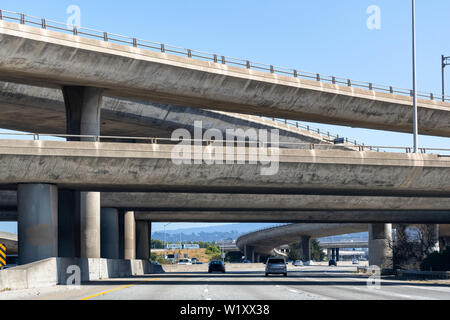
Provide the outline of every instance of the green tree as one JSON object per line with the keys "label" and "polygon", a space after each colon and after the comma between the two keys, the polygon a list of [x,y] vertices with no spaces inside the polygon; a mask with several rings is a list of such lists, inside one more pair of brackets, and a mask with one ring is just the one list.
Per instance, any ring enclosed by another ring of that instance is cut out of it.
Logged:
{"label": "green tree", "polygon": [[323,261],[325,258],[325,252],[324,254],[323,249],[320,245],[320,243],[318,240],[314,239],[313,239],[311,243],[311,259],[315,261]]}
{"label": "green tree", "polygon": [[151,248],[154,249],[163,249],[164,247],[163,242],[157,239],[151,239]]}
{"label": "green tree", "polygon": [[209,246],[208,246],[205,252],[208,255],[212,255],[212,256],[216,255],[220,255],[221,253],[221,251],[217,246],[211,245]]}

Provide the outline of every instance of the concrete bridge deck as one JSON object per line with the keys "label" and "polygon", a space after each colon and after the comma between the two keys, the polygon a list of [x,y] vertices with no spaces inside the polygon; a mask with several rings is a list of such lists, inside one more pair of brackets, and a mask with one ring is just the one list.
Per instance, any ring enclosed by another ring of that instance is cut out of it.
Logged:
{"label": "concrete bridge deck", "polygon": [[[450,189],[450,158],[436,155],[383,153],[371,152],[279,149],[279,156],[267,164],[280,166],[276,175],[261,175],[261,169],[265,165],[257,164],[210,165],[204,164],[175,165],[172,160],[173,145],[82,142],[34,141],[5,140],[0,142],[0,182],[5,188],[25,183],[39,183],[56,184],[61,188],[70,188],[88,191],[175,191],[179,192],[270,193],[322,194],[369,195],[448,196]],[[257,149],[245,148],[245,153],[259,154]],[[190,153],[193,160],[204,155]],[[235,156],[236,150],[232,148],[228,153]],[[178,154],[174,158],[182,159]]]}
{"label": "concrete bridge deck", "polygon": [[[85,86],[104,88],[104,95],[130,98],[232,112],[366,128],[404,132],[412,132],[412,98],[408,97],[347,86],[303,79],[211,62],[181,57],[162,52],[155,52],[104,41],[81,37],[0,20],[0,72],[3,80],[34,84],[56,88],[64,85]],[[450,104],[433,100],[419,100],[419,126],[422,134],[450,137],[450,127],[448,119]]]}

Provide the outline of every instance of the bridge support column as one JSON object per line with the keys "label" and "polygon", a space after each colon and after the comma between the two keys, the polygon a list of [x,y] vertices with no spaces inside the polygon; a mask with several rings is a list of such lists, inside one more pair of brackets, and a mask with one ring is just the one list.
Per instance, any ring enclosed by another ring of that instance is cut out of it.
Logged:
{"label": "bridge support column", "polygon": [[332,260],[336,260],[336,249],[332,248],[334,249],[330,249],[332,250]]}
{"label": "bridge support column", "polygon": [[58,257],[80,257],[80,192],[71,190],[59,190],[58,193]]}
{"label": "bridge support column", "polygon": [[140,260],[149,260],[150,256],[150,235],[151,223],[148,221],[136,221],[136,258]]}
{"label": "bridge support column", "polygon": [[[66,130],[67,134],[78,135],[89,135],[98,136],[100,133],[100,125],[101,103],[103,90],[98,88],[74,86],[66,86],[62,88],[66,110]],[[100,192],[81,192],[80,197],[80,256],[84,258],[100,258]],[[94,141],[94,138],[68,138],[69,141]]]}
{"label": "bridge support column", "polygon": [[255,247],[251,246],[245,246],[244,249],[244,254],[247,260],[250,260],[253,264],[255,260]]}
{"label": "bridge support column", "polygon": [[302,260],[303,262],[307,262],[311,261],[311,237],[309,236],[302,236],[301,239],[302,256]]}
{"label": "bridge support column", "polygon": [[135,213],[131,211],[129,211],[124,213],[124,259],[128,260],[132,260],[136,259],[136,224],[134,214]]}
{"label": "bridge support column", "polygon": [[339,262],[340,260],[340,248],[336,248],[335,251],[336,249],[336,262]]}
{"label": "bridge support column", "polygon": [[119,230],[118,234],[118,238],[119,246],[118,244],[119,252],[119,259],[124,259],[124,214],[125,213],[124,210],[119,210],[118,213],[118,226]]}
{"label": "bridge support column", "polygon": [[119,227],[118,210],[113,208],[102,208],[101,211],[101,257],[108,259],[119,259]]}
{"label": "bridge support column", "polygon": [[392,224],[369,224],[369,264],[377,266],[384,270],[393,268],[393,263],[392,240]]}
{"label": "bridge support column", "polygon": [[18,218],[18,240],[19,262],[20,265],[26,264],[52,257],[58,257],[58,190],[55,185],[41,184],[22,184],[18,186],[17,200]]}
{"label": "bridge support column", "polygon": [[330,260],[331,258],[331,249],[327,249],[327,259]]}

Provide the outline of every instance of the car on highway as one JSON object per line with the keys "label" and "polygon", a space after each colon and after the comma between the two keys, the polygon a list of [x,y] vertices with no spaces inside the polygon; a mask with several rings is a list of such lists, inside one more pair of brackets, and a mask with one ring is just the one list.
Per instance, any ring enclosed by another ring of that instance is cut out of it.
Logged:
{"label": "car on highway", "polygon": [[223,262],[224,261],[218,260],[214,260],[210,262],[208,266],[208,273],[216,272],[220,272],[225,273],[225,266]]}
{"label": "car on highway", "polygon": [[304,266],[303,262],[301,260],[297,260],[292,263],[294,267],[295,266],[297,267]]}
{"label": "car on highway", "polygon": [[329,266],[337,266],[337,264],[336,260],[331,259],[330,261],[329,259]]}
{"label": "car on highway", "polygon": [[265,274],[266,278],[269,274],[283,274],[286,278],[287,276],[287,271],[286,262],[284,258],[268,258],[267,262],[266,263]]}
{"label": "car on highway", "polygon": [[194,257],[191,259],[192,264],[197,264],[198,260],[198,258]]}
{"label": "car on highway", "polygon": [[191,261],[188,259],[181,259],[178,261],[178,265],[192,265]]}
{"label": "car on highway", "polygon": [[352,262],[353,265],[359,265],[359,260],[357,259],[353,259]]}

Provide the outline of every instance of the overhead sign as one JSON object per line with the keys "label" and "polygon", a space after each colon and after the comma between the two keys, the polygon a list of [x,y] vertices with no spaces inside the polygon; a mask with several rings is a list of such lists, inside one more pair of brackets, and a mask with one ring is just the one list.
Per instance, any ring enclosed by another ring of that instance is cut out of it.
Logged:
{"label": "overhead sign", "polygon": [[6,265],[6,251],[7,253],[6,246],[4,244],[0,244],[0,268],[5,267]]}

